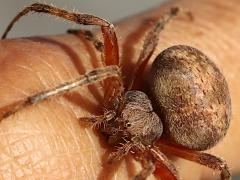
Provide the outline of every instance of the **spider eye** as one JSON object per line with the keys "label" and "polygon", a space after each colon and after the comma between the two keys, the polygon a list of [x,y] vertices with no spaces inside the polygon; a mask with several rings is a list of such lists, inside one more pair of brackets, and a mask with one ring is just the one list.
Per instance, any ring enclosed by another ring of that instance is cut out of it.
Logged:
{"label": "spider eye", "polygon": [[127,122],[126,127],[130,127],[131,125],[132,124],[128,123]]}

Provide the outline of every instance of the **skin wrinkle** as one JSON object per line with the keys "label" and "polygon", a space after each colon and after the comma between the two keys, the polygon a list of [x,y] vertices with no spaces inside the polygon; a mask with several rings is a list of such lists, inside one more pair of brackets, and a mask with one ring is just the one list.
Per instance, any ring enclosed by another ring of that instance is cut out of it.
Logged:
{"label": "skin wrinkle", "polygon": [[[66,127],[68,128],[65,128],[71,136],[70,136],[72,140],[72,133],[70,132],[72,132],[70,128],[69,130],[69,126],[65,123],[67,122],[61,121],[59,121],[63,123],[63,128]],[[69,145],[68,147],[63,139],[61,139],[62,142],[64,146],[65,150],[65,151],[70,153],[69,148],[68,150]],[[71,169],[74,169],[74,166],[72,162],[71,163],[71,159],[68,155],[68,159],[71,165]],[[76,146],[78,146],[77,142],[76,141],[75,139]],[[58,117],[59,119],[61,118],[59,117]]]}
{"label": "skin wrinkle", "polygon": [[[211,23],[208,23],[204,25],[200,28],[199,29],[203,28],[204,29],[215,29],[214,34],[211,35],[213,36],[207,35],[207,36],[213,40],[210,40],[206,41],[206,46],[215,48],[219,48],[215,46],[217,45],[215,44],[221,44],[221,48],[227,50],[229,46],[225,45],[227,44],[222,42],[229,42],[228,39],[229,37],[228,36],[224,34],[224,32],[221,28],[210,22]],[[208,54],[210,54],[212,58],[213,57],[215,56],[216,52],[212,51]],[[215,37],[217,37],[220,36],[224,38],[219,39]],[[199,21],[200,24],[203,24],[203,21],[201,22]],[[217,49],[217,54],[219,51],[219,49]],[[227,39],[226,40],[226,41],[223,40]]]}
{"label": "skin wrinkle", "polygon": [[89,141],[92,145],[94,151],[96,155],[96,158],[98,163],[102,161],[100,159],[100,155],[99,152],[95,149],[97,149],[95,143],[95,142],[89,133],[89,132],[86,128],[86,131],[85,131],[89,140]]}
{"label": "skin wrinkle", "polygon": [[[34,73],[33,69],[32,69],[27,66],[18,64],[14,64],[15,66],[23,69],[28,71],[32,73]],[[7,62],[6,64],[8,64]],[[10,63],[9,65],[11,65]]]}
{"label": "skin wrinkle", "polygon": [[58,157],[66,156],[67,158],[67,156],[70,157],[70,156],[75,157],[75,153],[63,152],[64,153],[59,153],[51,154],[47,155],[42,158],[40,159],[42,160],[37,161],[33,164],[31,165],[36,166],[39,164],[41,164],[41,162],[45,162],[46,161],[47,162],[51,160],[52,159],[54,159]]}
{"label": "skin wrinkle", "polygon": [[66,160],[70,165],[70,171],[72,171],[73,163],[71,160],[70,155],[69,156],[70,152],[67,145],[66,144],[65,140],[62,138],[60,139],[62,143],[61,143],[63,146],[64,150],[66,153],[67,160]]}
{"label": "skin wrinkle", "polygon": [[22,155],[22,152],[25,152],[23,148],[21,153],[19,150],[20,150],[19,147],[20,145],[23,146],[25,145],[23,143],[25,139],[27,139],[33,135],[27,135],[22,137],[21,138],[16,140],[16,141],[9,143],[8,146],[11,147],[12,152],[14,149],[14,153],[13,153],[16,158],[17,158],[17,157]]}
{"label": "skin wrinkle", "polygon": [[90,159],[89,163],[90,161],[90,164],[89,169],[91,173],[90,173],[93,177],[90,178],[92,179],[96,179],[96,174],[94,174],[93,160],[93,155],[92,150],[90,156],[89,154]]}
{"label": "skin wrinkle", "polygon": [[[209,1],[209,7],[216,7],[222,10],[221,11],[225,10],[224,11],[224,16],[225,18],[227,14],[230,14],[234,16],[235,13],[238,13],[238,11],[237,11],[233,8],[232,8],[234,3],[231,3],[234,2],[235,1],[230,2],[232,1],[227,1],[227,2],[222,1],[218,1],[218,2],[214,4],[213,2]],[[226,19],[228,20],[224,22],[228,22],[229,19]],[[234,18],[231,18],[232,21]],[[223,2],[224,2],[225,3],[221,3]],[[218,13],[217,15],[219,15]]]}
{"label": "skin wrinkle", "polygon": [[[29,136],[25,137],[24,135],[24,137],[20,139],[19,138],[17,142],[15,142],[17,141],[13,142],[6,147],[11,147],[13,143],[14,144],[15,144],[19,141],[21,142],[22,141],[23,143],[25,138],[26,139],[30,137]],[[19,156],[24,156],[24,154],[20,154],[17,156],[11,156],[14,157],[13,163],[16,158],[18,159]],[[17,165],[20,167],[24,167],[26,166],[21,166],[23,165],[18,163]],[[9,151],[12,152],[14,151]],[[19,162],[18,160],[17,162]],[[26,152],[27,152],[27,151],[26,150]],[[15,153],[14,152],[14,154],[15,154]],[[31,154],[31,153],[30,152],[30,154]]]}
{"label": "skin wrinkle", "polygon": [[[51,61],[52,57],[52,51],[51,54],[48,59],[49,60],[46,60],[42,58],[40,57],[42,56],[35,56],[32,52],[32,55],[31,56],[28,54],[30,57],[33,57],[35,58],[33,59],[37,59],[48,67],[55,75],[55,77],[53,79],[55,80],[54,84],[58,84],[60,80],[60,84],[61,83],[65,82],[61,77],[60,73],[50,64],[46,61]],[[49,86],[44,82],[41,83],[45,84],[45,88],[49,88]],[[40,81],[43,81],[44,78],[40,78]],[[34,44],[39,44],[35,42]],[[56,77],[59,79],[58,81],[56,78]],[[30,39],[29,41],[31,41]],[[51,72],[50,74],[52,74]]]}
{"label": "skin wrinkle", "polygon": [[[80,154],[80,159],[84,159],[82,157],[82,156],[81,152]],[[57,143],[56,145],[56,149],[59,149],[57,147]],[[84,169],[86,170],[88,168],[85,167]],[[89,174],[89,172],[86,172],[86,174]],[[57,116],[56,113],[55,116]],[[56,134],[53,135],[56,136]],[[82,164],[85,165],[85,163]],[[52,129],[52,128],[51,127],[51,129]],[[81,160],[81,161],[82,161],[83,160]]]}
{"label": "skin wrinkle", "polygon": [[[56,43],[60,43],[61,45],[61,42],[59,42],[53,38],[54,39],[47,39],[41,38],[43,39],[39,38],[41,39],[39,40],[44,42],[44,40],[48,42],[48,43],[52,43],[54,45],[51,45],[52,49],[51,53],[49,54],[51,54],[51,58],[54,57],[62,57],[63,55],[62,51],[57,47],[56,48],[56,44],[54,44],[54,42]],[[72,78],[73,80],[76,75],[77,77],[77,73],[74,71],[67,70],[70,69],[66,67],[73,65],[72,64],[70,60],[70,62],[68,61],[66,62],[58,61],[59,63],[63,68],[67,74],[70,78],[70,81]],[[34,38],[30,39],[37,43],[38,38]],[[61,75],[62,73],[64,74],[61,69]],[[51,61],[54,62],[54,61],[55,60]],[[44,44],[43,45],[44,47]],[[69,55],[68,56],[69,58]]]}
{"label": "skin wrinkle", "polygon": [[[71,70],[72,75],[74,73],[75,76],[79,76],[79,74],[83,74],[85,72],[86,66],[85,68],[80,57],[82,53],[83,55],[88,54],[84,52],[80,53],[77,51],[75,50],[80,48],[82,51],[81,43],[72,37],[71,36],[71,40],[78,43],[79,45],[79,46],[75,48],[75,47],[70,48],[68,45],[70,44],[68,42],[66,45],[65,37],[60,41],[53,37],[54,38],[42,38],[44,37],[36,39],[41,41],[45,44],[44,45],[52,47],[53,52],[54,50],[55,55],[59,55],[59,57],[63,57],[67,59],[68,60],[63,62],[68,64],[68,67],[73,67],[68,69],[72,69]],[[86,59],[86,58],[87,57],[83,58]],[[55,62],[57,61],[52,61]],[[59,51],[60,50],[62,51]]]}
{"label": "skin wrinkle", "polygon": [[[58,169],[54,169],[57,171],[61,171],[61,166],[62,164],[59,162],[61,160],[58,158],[64,158],[64,160],[67,160],[65,159],[67,156],[67,159],[70,158],[72,158],[76,156],[76,153],[73,153],[66,152],[62,153],[56,153],[53,155],[46,156],[38,162],[36,162],[36,165],[41,163],[42,162],[51,162],[53,160],[58,164],[59,164],[60,167]],[[45,172],[48,174],[52,174],[53,172],[52,173],[52,168],[50,164],[49,163],[50,171]],[[66,161],[68,164],[69,162],[69,160]],[[67,163],[64,163],[63,165],[65,164]]]}
{"label": "skin wrinkle", "polygon": [[[55,77],[56,78],[52,78],[55,80],[54,84],[58,84],[59,82],[57,81],[60,81],[60,83],[64,83],[64,81],[61,77],[61,76],[58,71],[57,71],[52,67],[53,66],[49,64],[46,60],[41,58],[38,56],[36,56],[32,54],[31,57],[34,57],[34,59],[37,59],[41,62],[47,66],[45,67],[47,67],[54,73]],[[50,74],[52,74],[51,72]]]}
{"label": "skin wrinkle", "polygon": [[[11,156],[6,153],[5,154],[8,158],[8,160],[4,161],[2,165],[1,163],[0,170],[0,172],[3,172],[1,173],[0,174],[4,174],[4,167],[9,166],[12,161]],[[6,170],[5,168],[5,171],[9,171],[11,170],[7,168]]]}
{"label": "skin wrinkle", "polygon": [[[55,153],[54,151],[58,149],[60,150],[61,149],[62,151],[62,147],[58,144],[58,141],[55,141],[58,140],[59,136],[56,136],[56,133],[55,128],[53,128],[51,121],[49,118],[46,118],[48,126],[49,127],[50,127],[52,133],[50,135],[51,138],[50,139],[53,143],[53,147],[52,152]],[[56,140],[55,139],[56,137]]]}
{"label": "skin wrinkle", "polygon": [[[71,116],[75,116],[72,118],[77,119],[79,118],[77,114],[77,111],[74,110],[74,106],[70,103],[66,103],[66,101],[61,98],[58,102],[65,108],[69,109],[69,113]],[[72,124],[71,128],[74,129]],[[74,134],[73,137],[75,137]],[[71,132],[72,134],[72,131]]]}
{"label": "skin wrinkle", "polygon": [[[230,42],[229,35],[225,34],[226,29],[220,28],[222,26],[216,26],[216,25],[214,26],[213,23],[204,23],[203,20],[199,20],[199,23],[205,28],[209,28],[213,29],[213,27],[215,31],[216,28],[217,31],[216,31],[218,34],[219,35],[214,34],[215,37],[220,37],[220,35],[222,40],[223,38],[223,42]],[[228,13],[232,15],[233,14],[234,16],[234,12],[230,11],[225,11],[224,16],[221,17],[224,18],[226,17],[226,13]],[[208,16],[208,15],[211,11],[213,9],[211,9],[207,12],[203,14],[206,16]],[[228,43],[222,43],[221,41],[221,48],[225,46]],[[228,23],[229,21],[227,20],[225,21],[224,22],[224,23]],[[206,11],[207,11],[207,9],[203,9]],[[208,41],[211,42],[215,42],[213,41]],[[219,40],[217,39],[215,38],[215,40]],[[228,45],[227,47],[229,47]]]}
{"label": "skin wrinkle", "polygon": [[[17,64],[13,64],[18,67],[26,70],[30,72],[34,75],[37,76],[41,84],[46,88],[48,87],[45,81],[46,80],[42,80],[45,78],[40,78],[42,77],[38,75],[40,74],[38,73],[32,69],[27,67],[27,66]],[[31,94],[25,94],[24,95],[28,96]]]}
{"label": "skin wrinkle", "polygon": [[[37,76],[40,82],[41,84],[42,82],[42,85],[46,88],[47,88],[47,84],[46,84],[45,80],[42,80],[45,78],[41,78],[41,77],[38,72],[35,71],[31,68],[30,68],[27,66],[16,64],[14,64],[15,66],[26,70],[33,73],[33,75]],[[28,93],[27,95],[29,95]]]}
{"label": "skin wrinkle", "polygon": [[[70,78],[70,81],[72,79],[73,80],[74,79],[74,75],[72,75],[76,73],[75,72],[71,72],[67,66],[66,61],[64,64],[62,61],[58,61],[59,63],[63,68],[67,74]],[[51,51],[52,56],[51,54],[51,59],[54,57],[61,57],[62,56],[62,52],[60,52],[53,48],[53,51]]]}
{"label": "skin wrinkle", "polygon": [[97,150],[95,143],[93,139],[89,133],[88,129],[86,129],[85,132],[89,140],[88,142],[90,142],[93,148],[92,147],[91,152],[93,151],[95,155],[94,156],[96,158],[97,162],[95,161],[93,161],[93,157],[93,153],[91,153],[90,158],[90,168],[92,173],[91,174],[93,175],[93,179],[96,179],[96,174],[94,173],[95,169],[94,170],[93,164],[97,164],[96,163],[100,164],[101,160],[100,159],[100,155],[98,151]]}
{"label": "skin wrinkle", "polygon": [[[185,36],[186,36],[184,31],[180,31],[180,33],[178,29],[175,29],[170,27],[168,28],[171,28],[172,37],[173,36],[175,35],[176,37],[180,36],[180,37],[184,35],[184,43],[180,43],[183,44],[191,44],[191,46],[197,46],[195,47],[199,48],[198,45],[200,41],[198,40],[200,39],[195,39],[192,43],[192,39],[191,34],[190,32],[188,37],[187,40]],[[217,38],[216,40],[216,34],[218,34],[222,36],[221,32],[218,33],[217,30],[215,34],[211,36],[209,35],[205,35],[204,39],[207,38],[211,40],[205,41],[204,40],[205,44],[204,45],[208,47],[212,47],[210,53],[206,53],[211,55],[210,57],[216,56],[215,55],[214,51],[212,51],[212,48],[216,47],[216,41],[219,45],[220,42],[221,44],[220,40],[219,43]],[[212,26],[207,26],[212,23],[210,22],[207,24],[205,23],[206,26],[202,25],[204,21],[202,21],[198,26],[197,24],[194,26],[197,26],[199,30],[200,29],[204,30],[209,28],[210,29],[216,28],[216,25],[215,27],[213,23]],[[175,26],[180,27],[181,30],[181,25],[180,21],[178,25],[177,23],[172,26]],[[191,40],[191,43],[187,43],[190,42]],[[168,41],[167,38],[166,41]],[[179,41],[178,44],[180,44]],[[219,48],[218,51],[219,53]],[[218,58],[213,58],[216,59]],[[201,23],[201,27],[200,25]]]}
{"label": "skin wrinkle", "polygon": [[[14,134],[24,134],[25,133],[30,134],[30,133],[39,135],[48,134],[46,135],[51,134],[53,133],[48,132],[43,132],[39,130],[39,132],[34,130],[35,131],[25,130],[27,131],[23,130],[25,131],[17,131],[13,133],[14,132],[11,132],[1,133],[0,136],[4,136]],[[54,135],[59,135],[64,136],[64,134],[57,133]],[[67,135],[66,137],[68,137]]]}
{"label": "skin wrinkle", "polygon": [[[89,169],[88,167],[84,167],[86,168],[86,171],[90,171],[93,173],[87,172],[87,174],[91,177],[90,175],[95,176],[94,171],[91,165],[91,163]],[[86,133],[88,141],[89,140],[92,144],[92,140],[90,135],[87,128],[86,130],[85,128],[84,132]],[[91,152],[90,157],[90,162],[92,162],[92,159],[93,157]],[[92,148],[91,151],[93,150]],[[97,154],[99,155],[98,152]],[[101,156],[96,156],[99,157]],[[89,152],[88,150],[87,152]],[[89,179],[91,179],[90,177]],[[96,152],[96,149],[95,150]]]}
{"label": "skin wrinkle", "polygon": [[57,157],[54,155],[58,152],[55,150],[60,148],[59,147],[57,143],[58,136],[54,135],[56,133],[52,126],[51,121],[48,117],[45,118],[47,125],[48,123],[48,127],[50,127],[52,134],[49,134],[48,137],[48,143],[50,144],[51,150],[51,151],[53,155],[52,157]]}
{"label": "skin wrinkle", "polygon": [[[45,60],[42,61],[45,63],[54,73],[55,71],[55,74],[57,78],[58,80],[59,78],[60,83],[64,83],[65,82],[60,73],[58,72],[60,71],[58,71],[49,63]],[[50,56],[50,59],[52,59],[52,56]]]}
{"label": "skin wrinkle", "polygon": [[[19,162],[15,160],[15,158],[13,154],[14,154],[10,147],[11,147],[11,143],[10,145],[7,141],[7,145],[9,153],[11,158],[11,162],[10,167],[11,165],[11,171],[10,169],[11,172],[15,171],[13,167],[13,165],[17,166],[18,167],[22,167],[22,169],[25,168],[20,165],[22,164],[19,164]],[[15,173],[12,174],[15,176]]]}
{"label": "skin wrinkle", "polygon": [[70,80],[73,80],[74,78],[73,72],[70,71],[68,67],[67,69],[67,64],[63,63],[60,61],[60,63],[64,70],[70,78]]}
{"label": "skin wrinkle", "polygon": [[[71,136],[71,137],[74,141],[75,145],[77,148],[78,151],[79,149],[79,144],[77,140],[76,135],[75,137],[72,131],[74,131],[74,129],[72,125],[74,124],[70,123],[68,123],[68,124],[65,122],[63,122],[64,126],[62,127],[67,127],[67,129],[69,133]],[[63,101],[61,100],[60,99],[60,104],[61,104],[66,108],[72,108],[69,106],[65,105]],[[70,128],[69,124],[72,126]],[[73,114],[71,112],[73,112],[72,110],[70,113]],[[75,116],[76,118],[76,115]]]}
{"label": "skin wrinkle", "polygon": [[[52,160],[50,159],[54,159],[58,160],[58,158],[62,157],[60,158],[69,157],[73,158],[77,155],[75,153],[71,153],[65,152],[67,153],[60,153],[54,154],[54,156],[52,155],[46,156],[42,159],[41,160],[41,161],[36,162],[36,166],[37,164],[41,164],[43,162],[48,162]],[[46,176],[47,174],[49,175],[54,172],[46,172]],[[60,171],[60,169],[56,169],[56,171]],[[42,171],[43,172],[38,172],[41,174],[44,172]],[[35,165],[34,163],[33,165]]]}
{"label": "skin wrinkle", "polygon": [[29,93],[26,92],[21,89],[16,87],[17,86],[13,86],[12,84],[7,87],[10,88],[11,88],[17,91],[18,92],[19,92],[27,97],[29,96]]}
{"label": "skin wrinkle", "polygon": [[41,83],[44,87],[44,88],[48,89],[46,88],[49,87],[49,86],[45,79],[41,74],[42,73],[36,72],[36,74],[39,79]]}
{"label": "skin wrinkle", "polygon": [[[0,88],[4,89],[4,88],[17,90],[17,92],[19,92],[24,95],[24,97],[27,95],[28,97],[29,94],[25,94],[27,93],[26,92],[16,87],[4,84],[1,84]],[[7,106],[8,104],[12,104],[10,103],[6,104],[1,105],[3,106]],[[16,98],[15,100],[17,100]]]}

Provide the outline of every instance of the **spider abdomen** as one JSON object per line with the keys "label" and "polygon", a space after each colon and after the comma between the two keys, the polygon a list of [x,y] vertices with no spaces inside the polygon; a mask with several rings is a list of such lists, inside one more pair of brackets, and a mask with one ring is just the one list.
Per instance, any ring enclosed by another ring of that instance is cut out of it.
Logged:
{"label": "spider abdomen", "polygon": [[208,59],[203,53],[196,49],[188,46],[179,45],[168,48],[158,55],[153,64],[148,77],[149,88],[149,95],[153,104],[154,110],[162,119],[164,127],[163,133],[164,137],[176,144],[190,149],[199,150],[209,149],[217,143],[224,137],[229,126],[231,113],[231,102],[228,87],[225,79],[223,75],[213,62]]}

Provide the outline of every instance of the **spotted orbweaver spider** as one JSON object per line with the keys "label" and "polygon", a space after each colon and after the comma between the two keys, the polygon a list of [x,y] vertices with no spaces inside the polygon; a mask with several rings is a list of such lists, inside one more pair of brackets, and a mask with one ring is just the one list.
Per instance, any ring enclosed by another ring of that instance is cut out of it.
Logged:
{"label": "spotted orbweaver spider", "polygon": [[199,163],[215,170],[221,170],[221,179],[230,179],[231,176],[227,165],[224,160],[209,154],[204,153],[199,151],[208,149],[212,147],[220,141],[225,135],[230,123],[231,107],[230,97],[226,81],[217,67],[203,53],[192,47],[181,45],[171,47],[160,53],[154,61],[148,77],[149,90],[147,94],[141,91],[136,90],[139,84],[139,78],[137,78],[144,70],[150,58],[158,43],[160,32],[169,21],[170,19],[178,14],[180,8],[172,8],[169,13],[163,16],[146,36],[143,47],[128,86],[124,88],[121,76],[121,71],[119,67],[119,52],[117,39],[113,25],[105,20],[95,16],[87,14],[78,14],[70,12],[51,6],[44,4],[36,3],[27,7],[14,18],[7,28],[2,38],[4,39],[16,21],[31,11],[36,12],[49,14],[61,17],[79,24],[101,26],[104,41],[103,58],[105,67],[97,68],[81,76],[72,82],[68,82],[57,87],[37,94],[26,99],[14,106],[10,111],[4,112],[2,119],[7,117],[13,114],[27,106],[38,103],[55,95],[60,95],[75,87],[96,83],[94,82],[105,80],[104,83],[106,90],[104,96],[104,111],[103,115],[86,118],[87,122],[91,123],[97,127],[106,136],[108,143],[114,146],[121,145],[121,147],[111,154],[108,161],[110,163],[121,159],[128,154],[134,152],[133,156],[142,163],[143,169],[136,175],[134,179],[139,180],[146,179],[152,172],[158,179],[179,179],[177,170],[164,153],[169,153]]}

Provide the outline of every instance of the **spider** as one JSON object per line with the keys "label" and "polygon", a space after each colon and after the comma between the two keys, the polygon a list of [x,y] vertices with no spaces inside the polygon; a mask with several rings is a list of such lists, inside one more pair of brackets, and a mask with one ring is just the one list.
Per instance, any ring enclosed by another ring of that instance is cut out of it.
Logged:
{"label": "spider", "polygon": [[[139,58],[131,76],[129,85],[125,87],[121,76],[121,70],[119,66],[119,56],[118,43],[113,24],[99,17],[87,14],[79,14],[66,11],[49,5],[38,3],[34,3],[21,11],[10,23],[2,37],[4,40],[14,24],[23,16],[32,11],[36,12],[49,14],[61,17],[79,24],[88,25],[100,25],[103,36],[104,44],[103,50],[99,48],[103,55],[103,61],[104,67],[97,68],[81,76],[76,80],[62,84],[52,89],[35,94],[18,103],[10,110],[3,113],[1,119],[5,118],[30,105],[36,104],[53,96],[62,94],[78,86],[88,85],[104,80],[104,85],[106,88],[104,95],[104,109],[102,115],[83,119],[95,126],[106,136],[108,143],[114,146],[120,146],[116,151],[110,154],[108,161],[110,163],[121,159],[128,154],[132,154],[136,160],[141,162],[143,169],[135,176],[134,180],[141,180],[146,179],[152,172],[159,179],[179,179],[178,173],[175,167],[164,153],[172,154],[183,158],[206,166],[215,170],[221,170],[221,179],[230,179],[231,176],[226,162],[220,158],[214,156],[200,151],[208,149],[218,143],[221,138],[225,135],[230,122],[230,114],[231,107],[229,94],[226,82],[223,76],[215,65],[202,53],[197,49],[187,46],[181,45],[170,47],[159,54],[153,63],[148,79],[149,87],[148,94],[142,91],[136,90],[139,85],[139,77],[144,70],[158,43],[160,33],[171,19],[179,13],[179,7],[173,8],[159,20],[146,36],[144,42]],[[208,81],[216,94],[212,94],[206,91],[205,86],[200,86]],[[215,120],[224,127],[219,127],[210,121],[203,121],[208,118]],[[205,112],[205,107],[208,108],[209,102],[212,102],[210,106],[211,111]],[[201,85],[195,86],[195,81],[200,82]],[[188,93],[189,89],[196,93]],[[208,102],[206,98],[211,98]],[[187,82],[187,86],[183,85]],[[197,96],[199,92],[201,96]]]}

